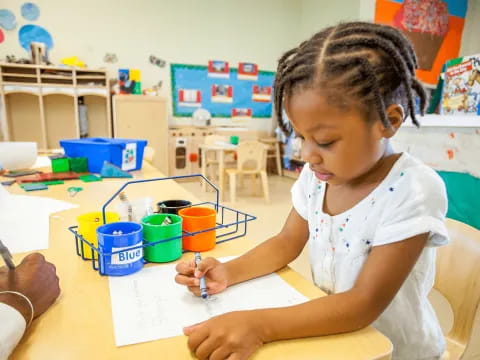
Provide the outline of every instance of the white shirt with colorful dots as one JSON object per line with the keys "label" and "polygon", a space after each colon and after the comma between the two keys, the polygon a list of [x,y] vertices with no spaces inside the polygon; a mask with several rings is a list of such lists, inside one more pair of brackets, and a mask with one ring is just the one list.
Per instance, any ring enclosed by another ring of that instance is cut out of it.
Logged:
{"label": "white shirt with colorful dots", "polygon": [[434,311],[427,297],[433,285],[435,276],[435,247],[448,244],[448,234],[445,224],[447,201],[445,186],[440,177],[431,168],[404,152],[396,162],[384,180],[366,197],[350,209],[338,215],[331,216],[323,212],[323,201],[325,193],[326,183],[317,179],[306,163],[298,179],[292,188],[292,200],[294,208],[309,224],[310,237],[308,241],[312,274],[315,284],[328,293],[339,293],[351,289],[367,258],[372,247],[404,240],[423,233],[430,233],[427,244],[413,269],[389,306],[372,325],[391,339],[394,346],[393,359],[412,360],[440,357],[445,348],[445,340]]}

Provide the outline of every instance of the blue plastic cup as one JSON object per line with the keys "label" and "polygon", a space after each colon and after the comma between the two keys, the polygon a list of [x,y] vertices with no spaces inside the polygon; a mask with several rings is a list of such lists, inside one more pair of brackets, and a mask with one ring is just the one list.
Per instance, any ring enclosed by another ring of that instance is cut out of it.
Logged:
{"label": "blue plastic cup", "polygon": [[[103,225],[97,228],[98,245],[100,250],[99,259],[100,273],[105,275],[120,276],[131,274],[140,270],[143,266],[143,248],[141,247],[143,242],[142,229],[142,225],[131,222],[115,222]],[[110,255],[102,255],[105,253],[118,252]]]}

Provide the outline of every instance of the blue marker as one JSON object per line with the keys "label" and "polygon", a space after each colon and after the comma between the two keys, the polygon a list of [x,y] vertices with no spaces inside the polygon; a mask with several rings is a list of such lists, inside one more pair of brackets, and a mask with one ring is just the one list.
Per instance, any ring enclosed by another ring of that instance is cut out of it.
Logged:
{"label": "blue marker", "polygon": [[[207,288],[205,278],[203,275],[200,279],[200,292],[201,296],[203,299],[207,299],[208,297]],[[197,268],[198,266],[202,259],[201,260],[201,255],[199,252],[195,252],[195,264]]]}

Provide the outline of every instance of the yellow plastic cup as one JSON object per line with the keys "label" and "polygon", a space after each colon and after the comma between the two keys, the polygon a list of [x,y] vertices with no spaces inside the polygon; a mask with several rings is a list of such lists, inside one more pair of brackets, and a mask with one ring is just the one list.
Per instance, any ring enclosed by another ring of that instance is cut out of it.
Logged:
{"label": "yellow plastic cup", "polygon": [[[79,225],[78,229],[78,233],[87,241],[91,243],[96,247],[98,247],[98,243],[96,231],[99,226],[103,225],[103,217],[102,212],[92,212],[79,215],[77,219]],[[88,259],[92,259],[92,249],[86,244],[81,240],[81,252],[83,252],[84,258]],[[118,222],[120,218],[119,217],[118,213],[112,212],[106,212],[106,223]],[[95,260],[99,257],[95,254]]]}

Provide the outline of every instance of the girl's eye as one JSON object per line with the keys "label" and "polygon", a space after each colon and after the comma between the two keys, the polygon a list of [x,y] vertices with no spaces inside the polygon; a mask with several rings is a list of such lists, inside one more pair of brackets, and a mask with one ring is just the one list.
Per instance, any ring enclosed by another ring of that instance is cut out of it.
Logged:
{"label": "girl's eye", "polygon": [[332,142],[322,143],[317,143],[318,146],[322,148],[327,148],[334,144],[336,142],[334,141],[330,141]]}

